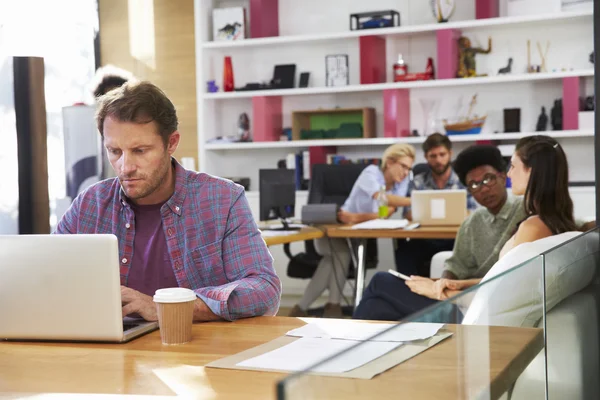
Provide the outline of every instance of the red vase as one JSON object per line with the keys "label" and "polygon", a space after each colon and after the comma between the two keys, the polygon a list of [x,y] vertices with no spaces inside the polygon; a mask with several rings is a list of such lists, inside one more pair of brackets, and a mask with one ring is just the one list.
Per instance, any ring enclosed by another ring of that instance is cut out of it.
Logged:
{"label": "red vase", "polygon": [[224,59],[223,80],[223,90],[226,92],[230,92],[234,91],[234,77],[232,65],[232,61],[230,56],[226,56]]}
{"label": "red vase", "polygon": [[430,57],[429,57],[427,62],[426,71],[425,71],[429,78],[430,79],[435,79],[435,71],[433,63],[433,59]]}

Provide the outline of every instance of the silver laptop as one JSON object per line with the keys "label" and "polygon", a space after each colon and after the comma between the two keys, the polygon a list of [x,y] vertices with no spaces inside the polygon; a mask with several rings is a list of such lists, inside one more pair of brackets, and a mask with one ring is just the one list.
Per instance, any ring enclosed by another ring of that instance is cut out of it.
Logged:
{"label": "silver laptop", "polygon": [[419,222],[421,226],[458,226],[464,221],[467,215],[467,194],[466,190],[413,190],[411,193],[411,198],[412,218],[414,222]]}
{"label": "silver laptop", "polygon": [[139,320],[123,320],[122,313],[119,268],[118,243],[115,235],[0,235],[0,339],[27,340],[51,340],[125,342],[157,328],[158,323]]}

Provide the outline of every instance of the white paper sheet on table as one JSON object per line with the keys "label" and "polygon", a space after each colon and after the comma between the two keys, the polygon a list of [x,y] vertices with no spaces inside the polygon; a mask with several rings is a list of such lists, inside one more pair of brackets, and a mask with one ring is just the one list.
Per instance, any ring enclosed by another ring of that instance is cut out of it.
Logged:
{"label": "white paper sheet on table", "polygon": [[[319,320],[287,332],[287,336],[294,336],[308,338],[326,338],[352,340],[360,340],[358,341],[370,340],[378,342],[403,342],[426,339],[434,336],[445,324],[424,323],[384,324],[369,323],[358,321],[336,320]],[[374,335],[386,331],[376,338],[371,339]]]}
{"label": "white paper sheet on table", "polygon": [[269,230],[262,230],[261,232],[261,236],[266,237],[270,237],[285,236],[297,234],[299,232],[296,230],[285,231]]}
{"label": "white paper sheet on table", "polygon": [[391,342],[362,342],[347,340],[341,340],[321,338],[300,338],[292,343],[256,357],[251,358],[236,364],[237,366],[290,371],[303,371],[332,356],[338,355],[332,359],[310,370],[325,373],[343,373],[359,367],[388,353],[401,345],[401,343]]}
{"label": "white paper sheet on table", "polygon": [[400,229],[405,228],[408,224],[408,220],[404,219],[375,219],[353,225],[350,229]]}

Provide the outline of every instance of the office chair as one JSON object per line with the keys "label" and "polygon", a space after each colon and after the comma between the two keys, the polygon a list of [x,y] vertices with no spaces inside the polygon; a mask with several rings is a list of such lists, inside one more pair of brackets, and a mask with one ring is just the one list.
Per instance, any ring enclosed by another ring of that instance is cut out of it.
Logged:
{"label": "office chair", "polygon": [[430,170],[430,167],[428,163],[421,163],[413,165],[412,174],[411,180],[415,178],[413,177],[422,173],[427,172]]}
{"label": "office chair", "polygon": [[[334,203],[341,207],[348,197],[356,180],[367,164],[351,164],[333,165],[319,164],[313,166],[308,198],[308,204],[329,204]],[[290,260],[288,264],[287,275],[292,278],[308,279],[312,277],[322,257],[315,251],[314,240],[305,241],[305,252],[292,256],[289,244],[284,245],[284,251]],[[378,252],[376,238],[367,240],[365,267],[369,269],[376,268],[378,261]],[[347,279],[355,279],[355,266],[351,260]]]}

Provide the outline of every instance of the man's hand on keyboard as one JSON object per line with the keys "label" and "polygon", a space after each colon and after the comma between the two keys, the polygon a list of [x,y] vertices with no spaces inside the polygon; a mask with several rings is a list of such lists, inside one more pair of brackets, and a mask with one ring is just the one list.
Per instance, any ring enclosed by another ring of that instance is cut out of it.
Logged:
{"label": "man's hand on keyboard", "polygon": [[158,319],[156,307],[152,297],[124,286],[121,286],[122,309],[123,317],[136,313],[147,321],[157,321]]}

